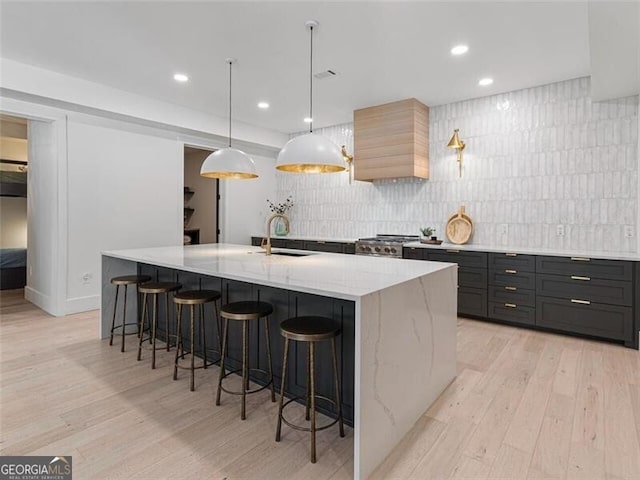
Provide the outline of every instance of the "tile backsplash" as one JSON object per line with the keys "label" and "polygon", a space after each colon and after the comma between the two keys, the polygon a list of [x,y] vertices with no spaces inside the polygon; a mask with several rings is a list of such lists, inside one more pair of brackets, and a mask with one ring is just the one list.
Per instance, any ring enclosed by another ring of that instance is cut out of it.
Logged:
{"label": "tile backsplash", "polygon": [[[473,220],[475,231],[470,243],[496,247],[548,248],[560,250],[581,250],[636,253],[638,228],[638,96],[597,103],[590,100],[590,78],[581,78],[542,86],[430,108],[430,180],[400,179],[372,183],[355,181],[349,185],[347,173],[320,175],[299,175],[277,172],[277,191],[279,199],[291,195],[295,204],[290,214],[292,235],[300,236],[342,238],[358,238],[378,233],[419,234],[419,227],[434,226],[438,237],[443,238],[446,221],[462,204]],[[349,152],[353,152],[353,124],[346,124],[315,130],[340,145],[345,144]],[[445,147],[455,127],[460,129],[460,137],[465,143],[463,177],[459,178],[454,151]]]}

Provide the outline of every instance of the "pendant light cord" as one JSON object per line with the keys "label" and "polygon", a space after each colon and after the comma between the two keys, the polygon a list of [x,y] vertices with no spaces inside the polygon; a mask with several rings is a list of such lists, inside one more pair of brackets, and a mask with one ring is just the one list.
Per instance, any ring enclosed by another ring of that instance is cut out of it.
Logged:
{"label": "pendant light cord", "polygon": [[313,107],[313,24],[310,28],[310,103],[309,101],[310,108],[310,113],[309,118],[311,119],[310,124],[310,133],[314,132],[313,131],[313,115],[312,111]]}
{"label": "pendant light cord", "polygon": [[232,123],[232,65],[233,61],[229,61],[229,117],[229,129],[228,147],[231,147]]}

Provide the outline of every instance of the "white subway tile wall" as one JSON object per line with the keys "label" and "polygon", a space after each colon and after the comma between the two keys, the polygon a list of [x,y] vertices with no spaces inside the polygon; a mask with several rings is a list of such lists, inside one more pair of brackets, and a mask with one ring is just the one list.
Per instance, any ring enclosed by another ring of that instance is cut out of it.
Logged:
{"label": "white subway tile wall", "polygon": [[[443,238],[446,221],[462,204],[474,221],[475,231],[470,243],[496,247],[542,248],[634,253],[637,249],[638,219],[638,96],[598,103],[590,101],[590,78],[581,78],[542,86],[430,108],[430,180],[400,179],[372,183],[355,181],[350,186],[347,174],[303,175],[277,172],[277,190],[279,199],[291,195],[295,204],[290,213],[292,235],[313,237],[356,238],[378,234],[419,234],[419,227],[433,226],[439,238]],[[353,124],[345,124],[316,130],[353,153]],[[455,127],[460,129],[460,138],[465,141],[463,177],[459,178],[454,151],[445,147]]]}

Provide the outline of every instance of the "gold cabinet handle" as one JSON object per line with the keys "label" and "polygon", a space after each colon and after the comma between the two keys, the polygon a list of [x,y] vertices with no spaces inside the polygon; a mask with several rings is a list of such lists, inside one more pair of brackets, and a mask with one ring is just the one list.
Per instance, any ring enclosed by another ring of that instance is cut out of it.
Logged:
{"label": "gold cabinet handle", "polygon": [[505,303],[504,306],[510,308],[517,308],[517,305],[512,303]]}
{"label": "gold cabinet handle", "polygon": [[590,258],[582,257],[571,257],[571,261],[589,262],[590,262],[591,259]]}
{"label": "gold cabinet handle", "polygon": [[518,255],[515,253],[505,253],[505,256],[511,257],[515,257]]}
{"label": "gold cabinet handle", "polygon": [[512,269],[507,269],[506,268],[505,273],[512,274],[517,274],[517,271]]}
{"label": "gold cabinet handle", "polygon": [[573,280],[588,281],[592,280],[591,279],[590,277],[582,276],[571,275],[573,276],[569,277]]}
{"label": "gold cabinet handle", "polygon": [[446,252],[449,253],[457,253],[461,252],[459,250],[451,249],[447,249]]}
{"label": "gold cabinet handle", "polygon": [[517,289],[516,287],[510,286],[505,286],[504,289],[507,290],[512,291],[516,291]]}
{"label": "gold cabinet handle", "polygon": [[573,303],[586,305],[590,305],[592,303],[589,301],[585,300],[571,299],[572,304]]}
{"label": "gold cabinet handle", "polygon": [[320,244],[325,244],[326,242],[327,241],[317,240],[317,243]]}

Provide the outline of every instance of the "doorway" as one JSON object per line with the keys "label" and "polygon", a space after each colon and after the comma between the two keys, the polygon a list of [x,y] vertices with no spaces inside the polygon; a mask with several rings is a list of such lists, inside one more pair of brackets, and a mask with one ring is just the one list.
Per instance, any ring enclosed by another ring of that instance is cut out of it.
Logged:
{"label": "doorway", "polygon": [[27,170],[28,166],[27,127],[27,119],[1,114],[0,119],[0,290],[18,290],[22,292],[26,284],[27,256],[27,227],[28,221],[27,210]]}
{"label": "doorway", "polygon": [[200,169],[203,162],[212,151],[196,147],[184,146],[184,244],[196,244],[217,243],[219,238],[218,218],[219,214],[219,181],[200,176]]}

